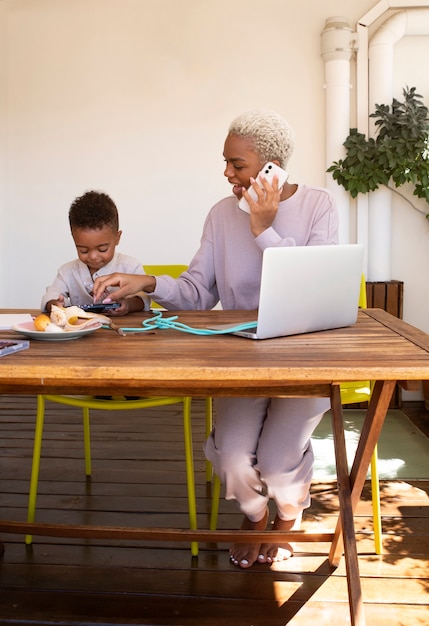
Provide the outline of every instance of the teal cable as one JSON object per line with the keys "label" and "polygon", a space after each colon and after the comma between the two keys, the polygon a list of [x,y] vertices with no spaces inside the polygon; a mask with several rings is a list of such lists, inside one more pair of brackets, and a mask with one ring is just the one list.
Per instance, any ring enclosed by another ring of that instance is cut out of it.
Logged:
{"label": "teal cable", "polygon": [[[121,330],[125,332],[139,332],[152,331],[156,329],[171,329],[189,333],[191,334],[207,336],[213,335],[228,334],[239,331],[248,329],[253,327],[258,323],[255,321],[239,324],[235,326],[222,329],[201,329],[192,327],[178,321],[178,316],[173,316],[169,318],[164,318],[161,311],[154,312],[154,317],[142,321],[142,328],[126,328],[122,327]],[[105,327],[108,328],[107,324]]]}

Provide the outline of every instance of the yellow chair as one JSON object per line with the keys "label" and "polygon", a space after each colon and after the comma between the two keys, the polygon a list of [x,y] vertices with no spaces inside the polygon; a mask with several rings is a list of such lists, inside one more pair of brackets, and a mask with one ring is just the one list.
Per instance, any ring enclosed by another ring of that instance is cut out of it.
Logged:
{"label": "yellow chair", "polygon": [[[170,265],[160,264],[150,265],[144,264],[143,268],[146,274],[156,276],[166,274],[175,278],[179,277],[182,273],[188,269],[188,265]],[[212,397],[205,398],[205,431],[206,439],[211,434],[213,420],[212,403]],[[212,467],[210,462],[206,460],[206,481],[209,483],[212,479]],[[161,308],[159,304],[153,301],[150,305],[154,308]]]}
{"label": "yellow chair", "polygon": [[[376,445],[371,460],[371,485],[373,516],[374,538],[375,550],[376,554],[382,554],[382,539],[381,516],[378,468],[378,453]],[[370,400],[372,389],[372,385],[370,381],[359,381],[353,382],[342,383],[340,387],[342,404],[345,405],[366,402]],[[367,308],[366,284],[365,277],[362,275],[359,299],[359,308]]]}
{"label": "yellow chair", "polygon": [[[188,269],[188,265],[179,265],[181,264],[173,265],[160,264],[156,265],[150,265],[144,264],[143,268],[146,274],[154,276],[166,274],[174,278],[180,277],[178,276]],[[154,308],[162,308],[157,302],[152,301],[151,305],[153,309]]]}
{"label": "yellow chair", "polygon": [[[377,554],[382,554],[382,539],[381,522],[380,499],[377,459],[377,448],[376,446],[371,461],[371,480],[372,500],[375,550]],[[342,405],[365,402],[369,401],[371,395],[372,387],[370,381],[355,381],[340,384]],[[218,515],[221,483],[219,477],[215,474],[214,479],[212,497],[212,505],[210,521],[210,529],[215,530],[217,526],[217,519]],[[358,304],[359,308],[366,308],[367,304],[365,276],[362,276],[360,289],[359,302]]]}
{"label": "yellow chair", "polygon": [[[197,520],[195,486],[191,421],[191,398],[178,396],[159,396],[132,400],[112,399],[100,399],[92,396],[38,395],[37,400],[37,407],[35,435],[27,517],[27,522],[33,522],[35,518],[38,483],[46,401],[82,408],[83,419],[84,439],[85,472],[87,476],[91,475],[90,421],[89,414],[90,409],[119,410],[128,410],[143,409],[181,403],[183,407],[183,416],[188,502],[190,529],[197,530]],[[167,273],[177,277],[187,266],[176,266],[164,265],[162,266],[145,266],[146,273],[154,273],[155,267],[158,273]],[[211,400],[206,399],[206,415],[211,427]],[[195,557],[198,553],[198,542],[191,542],[191,552]],[[27,535],[25,540],[27,544],[32,544],[32,535]]]}

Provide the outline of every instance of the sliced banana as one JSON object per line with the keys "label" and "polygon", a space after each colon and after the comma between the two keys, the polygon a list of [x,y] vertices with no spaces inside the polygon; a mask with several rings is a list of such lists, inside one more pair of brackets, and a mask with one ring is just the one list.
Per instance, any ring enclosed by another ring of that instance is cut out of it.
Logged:
{"label": "sliced banana", "polygon": [[64,327],[67,322],[67,316],[66,309],[52,304],[50,315],[51,322],[55,325],[60,327]]}
{"label": "sliced banana", "polygon": [[68,321],[70,321],[70,319],[75,317],[79,319],[96,319],[100,321],[104,324],[110,324],[111,320],[110,318],[104,315],[84,310],[79,307],[74,305],[66,308],[65,309]]}
{"label": "sliced banana", "polygon": [[80,318],[77,322],[73,323],[67,322],[63,329],[66,331],[74,331],[78,328],[79,330],[93,327],[99,327],[101,323],[105,324],[102,320],[96,319],[88,319],[83,321]]}
{"label": "sliced banana", "polygon": [[63,307],[52,305],[50,316],[51,322],[54,325],[66,331],[76,330],[76,328],[82,329],[97,325],[101,323],[111,326],[112,322],[110,318],[104,315],[86,311],[77,306]]}
{"label": "sliced banana", "polygon": [[51,323],[48,324],[45,329],[45,332],[54,333],[61,333],[65,332],[65,328],[63,327],[61,327],[51,322]]}

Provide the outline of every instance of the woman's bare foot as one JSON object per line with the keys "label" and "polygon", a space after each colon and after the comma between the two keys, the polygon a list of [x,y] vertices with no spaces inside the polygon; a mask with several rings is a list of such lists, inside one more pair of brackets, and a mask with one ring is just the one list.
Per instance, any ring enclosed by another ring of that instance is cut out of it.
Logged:
{"label": "woman's bare foot", "polygon": [[[257,543],[238,543],[232,545],[229,550],[231,562],[235,565],[237,565],[243,568],[249,568],[257,561],[261,551],[261,545]],[[241,527],[241,530],[265,530],[268,518],[268,512],[267,510],[264,516],[259,522],[253,522],[246,517],[244,517]]]}
{"label": "woman's bare foot", "polygon": [[[272,563],[276,561],[280,561],[285,560],[293,556],[294,549],[292,544],[288,543],[280,544],[267,544],[269,543],[260,545],[260,551],[257,560],[260,563]],[[290,520],[286,521],[282,520],[276,515],[273,525],[273,530],[282,530],[287,531],[298,528],[301,520]]]}

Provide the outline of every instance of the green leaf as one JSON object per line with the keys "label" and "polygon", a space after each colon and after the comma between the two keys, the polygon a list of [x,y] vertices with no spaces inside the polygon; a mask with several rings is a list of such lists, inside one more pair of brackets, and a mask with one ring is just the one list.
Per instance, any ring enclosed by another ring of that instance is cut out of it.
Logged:
{"label": "green leaf", "polygon": [[403,101],[393,98],[391,106],[384,104],[376,104],[374,113],[369,116],[375,119],[376,138],[367,138],[355,128],[351,128],[343,144],[346,149],[346,157],[333,163],[328,169],[337,183],[345,188],[354,199],[359,193],[367,193],[376,189],[381,185],[387,185],[391,179],[397,187],[409,182],[415,186],[414,193],[429,202],[429,126],[428,109],[422,101],[422,96],[416,93],[416,87],[405,87],[403,91]]}

